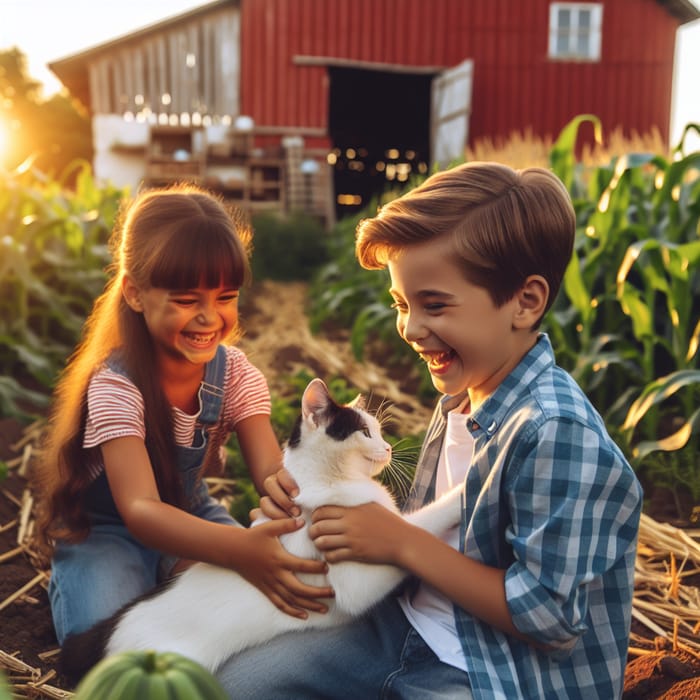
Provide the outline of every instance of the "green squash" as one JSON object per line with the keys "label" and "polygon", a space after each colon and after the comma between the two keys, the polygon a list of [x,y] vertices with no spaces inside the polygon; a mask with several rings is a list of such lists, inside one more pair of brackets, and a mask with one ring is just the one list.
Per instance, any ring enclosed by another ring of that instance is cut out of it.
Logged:
{"label": "green squash", "polygon": [[179,654],[167,652],[159,653],[152,651],[127,651],[103,659],[83,678],[76,689],[74,700],[228,700],[226,693],[210,672],[197,663]]}
{"label": "green squash", "polygon": [[9,685],[6,679],[4,672],[0,669],[0,700],[12,700],[12,693]]}

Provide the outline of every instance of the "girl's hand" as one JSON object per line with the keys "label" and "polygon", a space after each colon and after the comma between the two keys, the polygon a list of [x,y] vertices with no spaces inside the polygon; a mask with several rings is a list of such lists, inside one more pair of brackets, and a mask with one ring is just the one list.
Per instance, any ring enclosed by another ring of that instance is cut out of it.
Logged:
{"label": "girl's hand", "polygon": [[308,610],[323,613],[327,612],[327,606],[316,599],[334,597],[333,589],[328,586],[313,586],[302,582],[297,578],[296,573],[323,574],[327,573],[327,565],[323,561],[299,558],[286,551],[279,540],[279,536],[296,530],[303,525],[303,520],[287,518],[270,521],[248,529],[245,543],[236,557],[235,569],[269,598],[277,608],[294,617],[305,620],[308,616]]}
{"label": "girl's hand", "polygon": [[260,500],[260,507],[251,511],[251,520],[255,520],[262,514],[273,520],[282,518],[297,517],[301,514],[300,508],[292,501],[299,493],[298,487],[291,474],[283,468],[270,475],[263,481],[264,494]]}
{"label": "girl's hand", "polygon": [[403,543],[407,541],[407,528],[413,527],[398,515],[376,503],[369,503],[354,507],[322,506],[313,512],[309,534],[317,548],[322,551],[327,562],[356,561],[369,563],[398,564]]}

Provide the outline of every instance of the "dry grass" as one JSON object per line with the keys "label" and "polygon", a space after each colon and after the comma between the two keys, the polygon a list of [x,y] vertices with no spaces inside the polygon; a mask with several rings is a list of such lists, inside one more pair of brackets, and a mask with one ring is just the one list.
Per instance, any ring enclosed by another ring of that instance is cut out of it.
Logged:
{"label": "dry grass", "polygon": [[[514,168],[538,167],[547,167],[553,143],[553,139],[543,139],[534,135],[530,129],[523,132],[514,132],[506,140],[481,139],[466,151],[467,160],[492,161],[506,163]],[[592,146],[587,143],[582,146],[579,162],[585,166],[599,166],[609,164],[614,157],[630,153],[652,153],[670,156],[670,151],[657,128],[645,135],[634,133],[629,137],[625,136],[620,129],[615,129],[606,136],[602,145],[596,144]]]}

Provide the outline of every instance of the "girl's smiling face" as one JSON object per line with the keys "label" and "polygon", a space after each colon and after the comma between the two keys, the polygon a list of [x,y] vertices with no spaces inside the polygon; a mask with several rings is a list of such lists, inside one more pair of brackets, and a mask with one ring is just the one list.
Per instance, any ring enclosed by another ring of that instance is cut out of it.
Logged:
{"label": "girl's smiling face", "polygon": [[426,362],[434,385],[441,393],[454,395],[468,388],[473,410],[494,390],[520,360],[523,354],[522,335],[515,330],[514,317],[519,307],[517,295],[499,308],[495,305],[488,291],[466,280],[448,240],[443,238],[409,246],[390,259],[388,264],[392,285],[390,292],[395,301],[397,329],[400,335]]}
{"label": "girl's smiling face", "polygon": [[218,346],[234,330],[238,322],[238,289],[224,286],[213,288],[199,287],[194,289],[176,290],[158,288],[140,289],[126,277],[123,286],[124,296],[132,309],[143,314],[144,320],[153,339],[157,351],[170,359],[185,360],[192,364],[201,365],[213,359]]}

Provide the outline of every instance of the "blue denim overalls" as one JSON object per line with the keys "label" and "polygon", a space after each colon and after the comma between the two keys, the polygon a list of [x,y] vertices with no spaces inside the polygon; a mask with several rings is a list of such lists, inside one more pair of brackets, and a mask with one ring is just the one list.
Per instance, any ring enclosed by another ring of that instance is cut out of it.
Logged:
{"label": "blue denim overalls", "polygon": [[[54,550],[49,594],[55,630],[59,644],[69,635],[88,628],[98,621],[109,616],[123,605],[152,588],[171,569],[177,558],[145,547],[130,534],[118,513],[103,470],[88,491],[87,498],[91,522],[91,531],[86,539],[76,544],[57,542]],[[214,359],[205,366],[205,376],[199,390],[200,410],[192,446],[177,446],[177,464],[190,513],[213,522],[238,525],[224,507],[209,496],[206,483],[198,477],[207,449],[207,428],[218,421],[221,410],[226,364],[226,350],[220,345]],[[111,359],[108,363],[112,370],[125,374],[118,362]]]}

